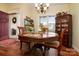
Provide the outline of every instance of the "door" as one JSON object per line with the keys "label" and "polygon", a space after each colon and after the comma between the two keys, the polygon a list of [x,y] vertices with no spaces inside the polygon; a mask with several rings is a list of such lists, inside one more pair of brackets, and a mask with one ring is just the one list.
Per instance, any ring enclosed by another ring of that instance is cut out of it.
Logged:
{"label": "door", "polygon": [[8,32],[8,28],[9,30],[8,26],[9,20],[8,22],[9,18],[8,20],[8,14],[4,12],[0,11],[0,40],[8,38],[9,33]]}

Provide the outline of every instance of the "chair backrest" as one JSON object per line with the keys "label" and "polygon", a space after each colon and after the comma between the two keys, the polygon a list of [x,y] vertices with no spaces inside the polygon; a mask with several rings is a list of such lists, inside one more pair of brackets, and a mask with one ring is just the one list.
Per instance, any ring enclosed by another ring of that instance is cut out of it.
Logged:
{"label": "chair backrest", "polygon": [[24,33],[25,32],[25,28],[24,27],[20,27],[18,26],[19,31],[19,35]]}
{"label": "chair backrest", "polygon": [[67,28],[66,28],[62,30],[60,36],[60,43],[61,47],[63,44],[62,44],[64,37],[65,33],[67,30]]}

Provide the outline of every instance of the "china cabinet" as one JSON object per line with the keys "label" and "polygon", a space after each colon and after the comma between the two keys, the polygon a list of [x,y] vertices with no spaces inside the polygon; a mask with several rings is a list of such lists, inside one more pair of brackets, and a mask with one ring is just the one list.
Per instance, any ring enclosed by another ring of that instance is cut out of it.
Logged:
{"label": "china cabinet", "polygon": [[65,29],[66,29],[66,31],[64,35],[64,37],[62,41],[63,41],[62,44],[66,47],[72,47],[72,15],[70,14],[68,14],[64,12],[59,12],[56,16],[56,31],[60,36],[61,31]]}

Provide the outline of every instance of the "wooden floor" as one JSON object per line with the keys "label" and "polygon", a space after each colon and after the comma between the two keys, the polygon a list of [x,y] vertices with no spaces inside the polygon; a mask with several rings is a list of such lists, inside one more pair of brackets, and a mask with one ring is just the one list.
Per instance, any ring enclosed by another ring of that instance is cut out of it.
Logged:
{"label": "wooden floor", "polygon": [[[23,43],[23,47],[21,51],[19,48],[20,48],[20,42],[18,41],[16,42],[11,45],[7,47],[3,48],[0,47],[0,56],[42,56],[42,54],[40,50],[39,49],[31,51],[31,52],[32,53],[28,52],[28,45],[25,43]],[[74,49],[70,49],[71,51],[72,52],[66,51],[61,51],[61,55],[64,56],[79,56],[79,52],[78,54],[75,50],[74,52]],[[57,56],[57,50],[55,49],[50,48],[50,50],[48,51],[46,51],[46,56]]]}

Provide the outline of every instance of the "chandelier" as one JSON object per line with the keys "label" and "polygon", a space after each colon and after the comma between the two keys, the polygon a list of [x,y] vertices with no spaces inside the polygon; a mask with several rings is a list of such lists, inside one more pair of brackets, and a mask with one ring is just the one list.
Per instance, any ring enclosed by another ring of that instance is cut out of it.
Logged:
{"label": "chandelier", "polygon": [[49,7],[49,4],[47,3],[38,3],[34,5],[36,6],[35,7],[39,13],[45,13]]}

